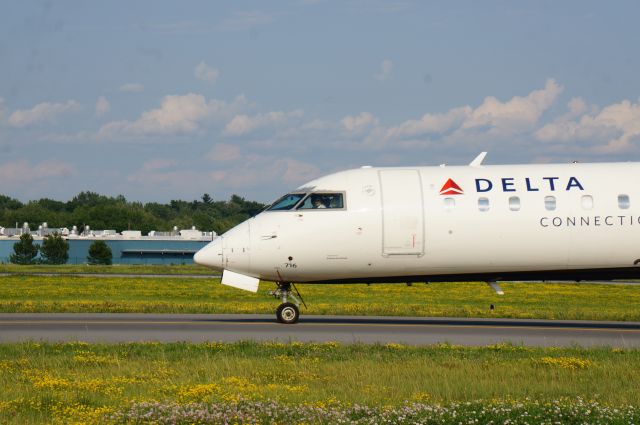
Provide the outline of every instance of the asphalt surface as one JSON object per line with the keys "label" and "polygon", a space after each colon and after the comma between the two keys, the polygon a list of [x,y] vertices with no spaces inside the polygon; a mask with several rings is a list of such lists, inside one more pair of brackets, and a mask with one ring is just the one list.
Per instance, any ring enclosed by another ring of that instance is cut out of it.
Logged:
{"label": "asphalt surface", "polygon": [[168,315],[148,314],[0,314],[0,342],[41,341],[57,342],[65,341],[109,342],[156,341],[164,342],[179,341],[237,341],[241,340],[270,341],[336,341],[344,343],[385,343],[426,344],[447,343],[465,345],[485,345],[506,342],[531,346],[585,346],[640,347],[640,322],[611,322],[486,319],[346,316],[303,316],[297,325],[277,324],[273,315],[209,315],[187,314]]}

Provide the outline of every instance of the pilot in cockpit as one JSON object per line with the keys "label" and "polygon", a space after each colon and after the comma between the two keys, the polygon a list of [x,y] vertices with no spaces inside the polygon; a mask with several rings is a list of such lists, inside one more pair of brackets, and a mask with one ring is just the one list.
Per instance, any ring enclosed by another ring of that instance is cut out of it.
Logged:
{"label": "pilot in cockpit", "polygon": [[313,208],[317,209],[321,209],[326,208],[326,206],[323,202],[322,197],[315,195],[313,197],[312,195],[312,200]]}

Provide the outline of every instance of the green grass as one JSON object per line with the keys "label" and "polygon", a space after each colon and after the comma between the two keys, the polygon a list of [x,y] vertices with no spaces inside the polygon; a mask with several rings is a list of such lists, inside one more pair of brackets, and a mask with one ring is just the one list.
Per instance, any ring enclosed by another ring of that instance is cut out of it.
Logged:
{"label": "green grass", "polygon": [[34,265],[0,264],[0,273],[27,274],[49,273],[72,274],[165,274],[175,275],[188,274],[208,275],[215,274],[212,270],[195,264],[183,265],[148,265],[136,264],[132,265],[122,264],[108,265],[110,266],[81,264],[49,265],[42,264]]}
{"label": "green grass", "polygon": [[0,423],[69,422],[92,422],[102,414],[124,409],[133,402],[153,401],[183,405],[190,403],[235,403],[239,400],[276,401],[283,404],[320,406],[361,404],[369,406],[401,406],[408,402],[443,404],[472,401],[490,404],[501,400],[549,402],[555,400],[580,398],[611,406],[640,405],[640,350],[559,348],[529,348],[507,345],[472,348],[445,345],[422,347],[368,345],[255,343],[245,342],[227,344],[201,343],[92,345],[80,343],[54,344],[25,343],[0,345]]}
{"label": "green grass", "polygon": [[[640,321],[640,286],[563,283],[506,283],[502,285],[506,295],[498,296],[485,283],[471,282],[416,284],[410,287],[400,284],[360,285],[298,285],[308,305],[308,309],[302,308],[302,314],[432,316],[467,317],[490,317]],[[0,277],[0,312],[109,312],[174,313],[273,313],[279,302],[266,293],[276,286],[269,282],[262,282],[259,293],[255,294],[221,285],[219,279],[159,278],[143,277],[139,278],[13,275]],[[495,310],[488,308],[493,303]]]}

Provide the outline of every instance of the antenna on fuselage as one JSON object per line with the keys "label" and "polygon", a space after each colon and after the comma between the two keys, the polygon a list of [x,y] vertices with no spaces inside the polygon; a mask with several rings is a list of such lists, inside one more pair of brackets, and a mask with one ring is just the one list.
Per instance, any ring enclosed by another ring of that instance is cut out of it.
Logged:
{"label": "antenna on fuselage", "polygon": [[472,167],[477,167],[481,166],[483,161],[487,154],[487,152],[482,152],[468,165]]}

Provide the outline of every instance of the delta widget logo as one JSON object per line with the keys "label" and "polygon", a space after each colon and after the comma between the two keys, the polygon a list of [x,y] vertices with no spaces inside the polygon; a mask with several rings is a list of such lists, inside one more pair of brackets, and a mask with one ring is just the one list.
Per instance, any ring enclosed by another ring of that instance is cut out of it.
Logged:
{"label": "delta widget logo", "polygon": [[[527,177],[519,179],[513,177],[491,178],[475,178],[475,187],[476,193],[486,193],[495,190],[505,192],[516,192],[520,190],[525,190],[528,192],[536,192],[543,191],[547,192],[580,190],[578,191],[584,191],[584,185],[574,176],[567,177],[548,176],[546,177]],[[440,191],[440,195],[464,195],[464,191],[453,179],[449,178],[442,187]]]}
{"label": "delta widget logo", "polygon": [[440,195],[463,195],[464,193],[463,189],[454,181],[450,178],[449,178],[443,186],[440,191]]}

